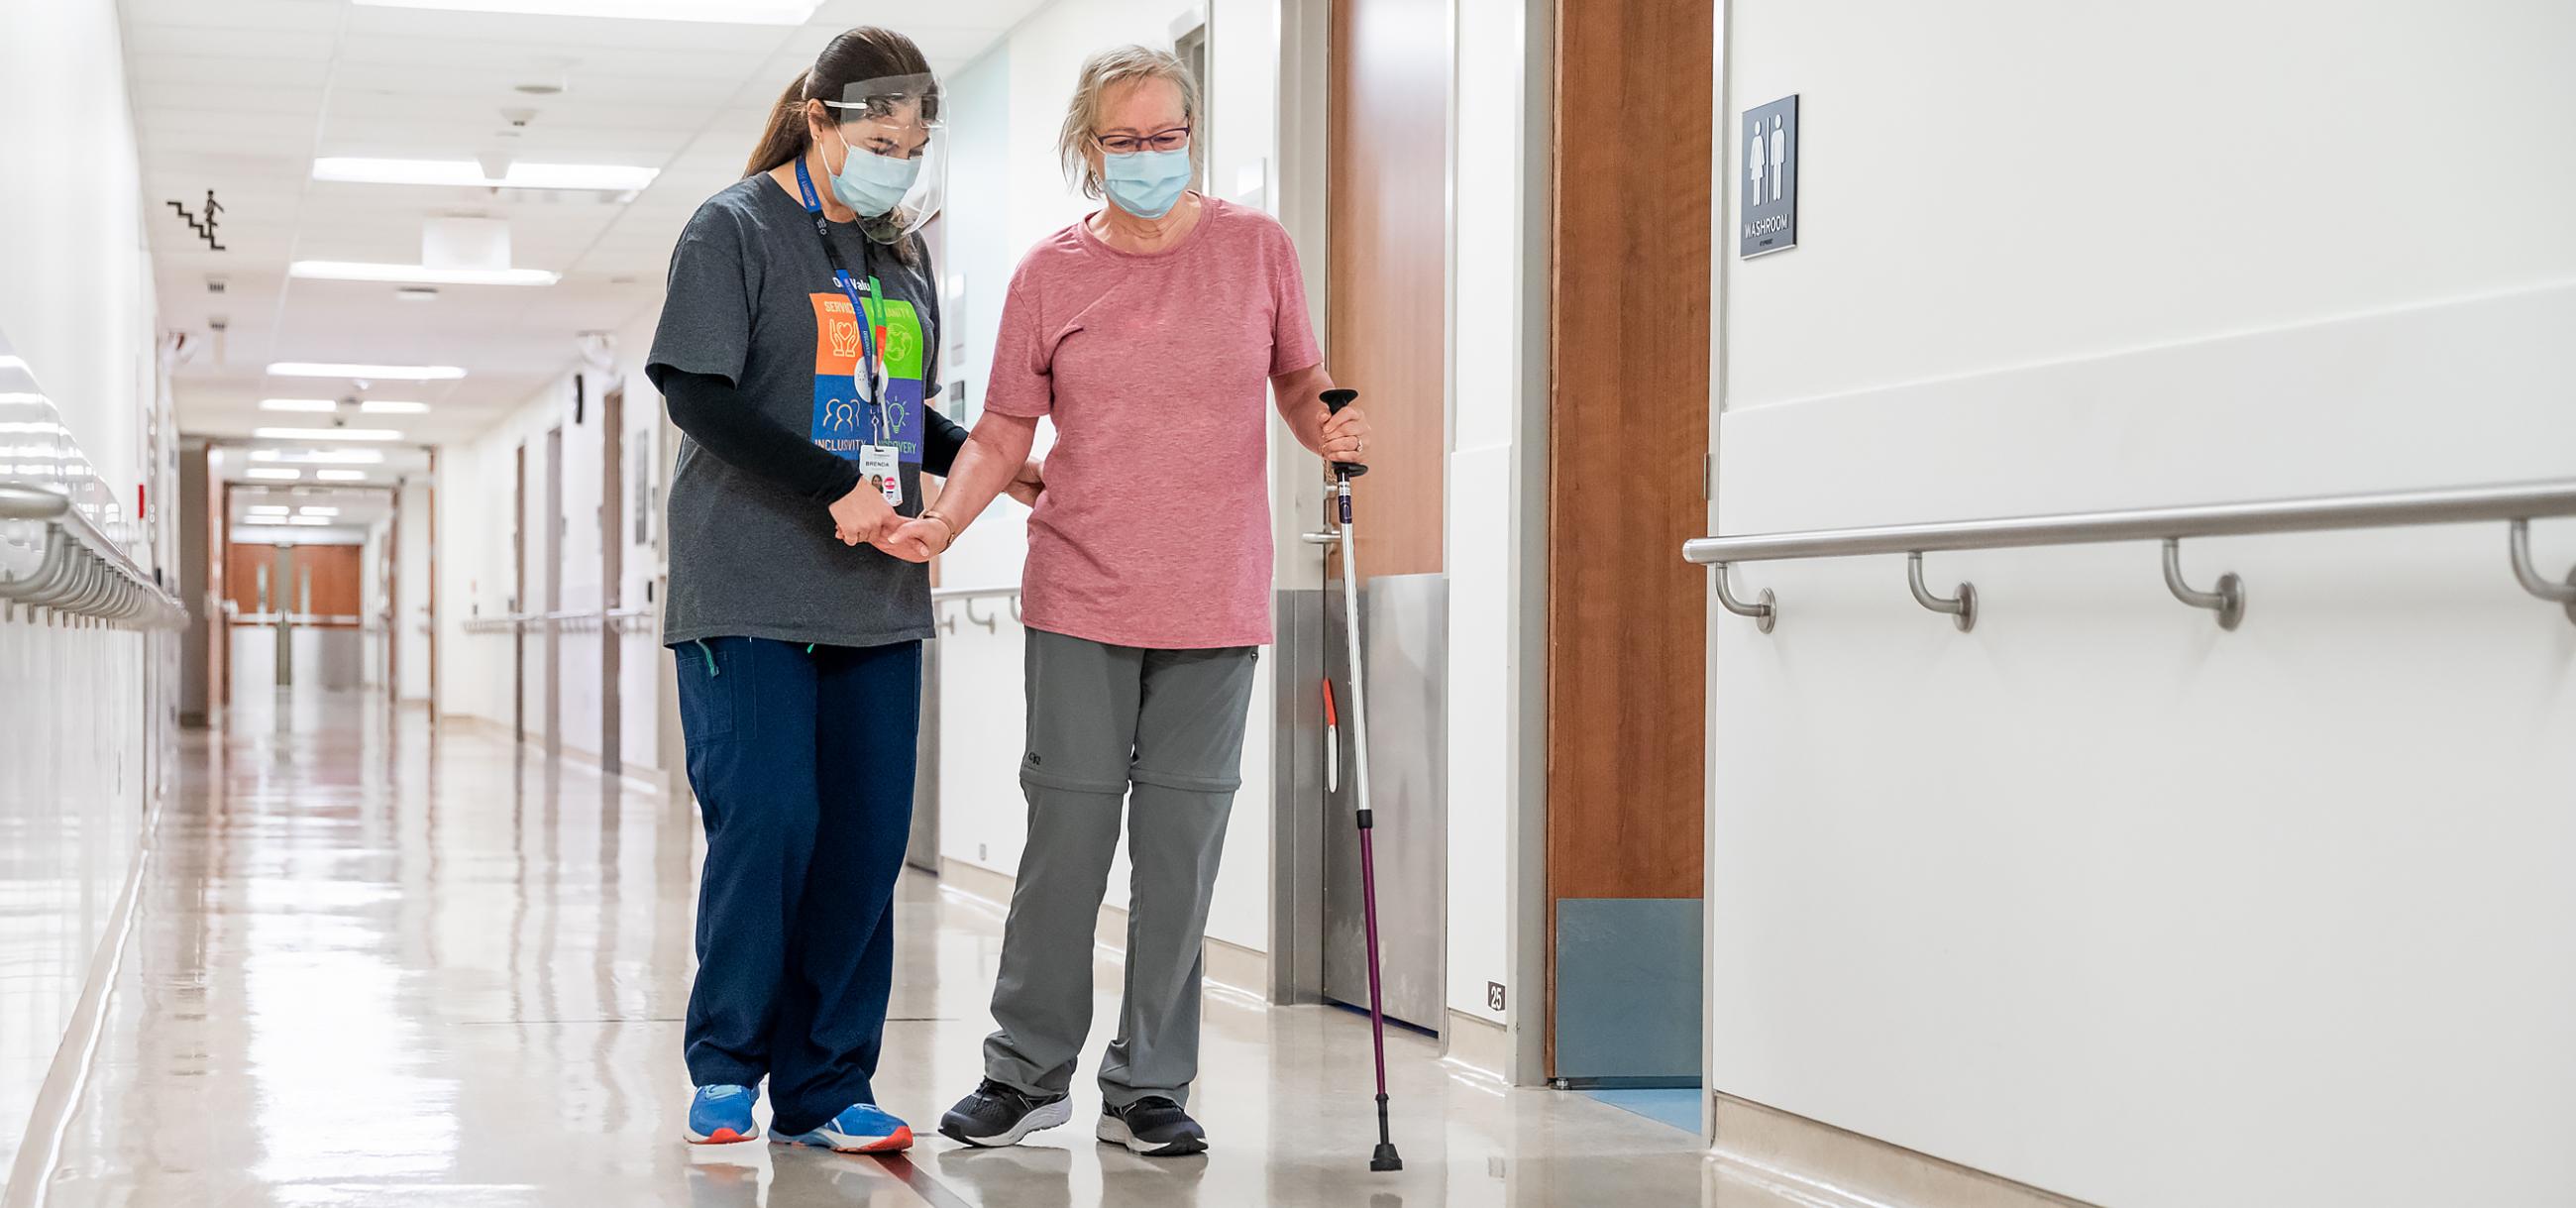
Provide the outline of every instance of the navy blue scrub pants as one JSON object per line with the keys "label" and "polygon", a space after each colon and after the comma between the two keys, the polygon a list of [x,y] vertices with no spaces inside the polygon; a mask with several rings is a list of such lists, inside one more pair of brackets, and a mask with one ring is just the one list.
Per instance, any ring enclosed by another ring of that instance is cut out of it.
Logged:
{"label": "navy blue scrub pants", "polygon": [[921,679],[920,642],[853,649],[724,636],[675,646],[689,777],[700,804],[708,845],[696,931],[699,966],[688,1007],[684,1054],[694,1085],[755,1085],[768,1077],[775,1133],[812,1131],[853,1103],[875,1103],[871,1079],[878,1066],[893,965],[892,897],[907,841],[914,788]]}

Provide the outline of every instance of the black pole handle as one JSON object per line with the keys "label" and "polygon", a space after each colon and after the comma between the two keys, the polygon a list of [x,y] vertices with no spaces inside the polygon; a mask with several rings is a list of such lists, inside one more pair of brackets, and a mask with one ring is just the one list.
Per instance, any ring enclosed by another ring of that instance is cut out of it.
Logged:
{"label": "black pole handle", "polygon": [[[1329,415],[1337,414],[1357,398],[1358,392],[1354,389],[1342,388],[1324,390],[1320,395]],[[1344,480],[1364,475],[1368,472],[1368,467],[1362,463],[1337,461],[1330,463],[1337,478]]]}

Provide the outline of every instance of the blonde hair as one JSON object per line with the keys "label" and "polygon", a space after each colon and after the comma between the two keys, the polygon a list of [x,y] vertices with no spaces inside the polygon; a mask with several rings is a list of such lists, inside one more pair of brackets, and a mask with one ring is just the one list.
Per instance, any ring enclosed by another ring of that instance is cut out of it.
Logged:
{"label": "blonde hair", "polygon": [[1102,186],[1087,157],[1109,92],[1113,87],[1156,79],[1169,80],[1180,92],[1184,122],[1192,127],[1189,150],[1194,173],[1203,169],[1203,139],[1196,127],[1202,109],[1198,83],[1180,59],[1168,52],[1134,44],[1097,53],[1084,63],[1056,145],[1068,182],[1077,185],[1089,199],[1103,198]]}

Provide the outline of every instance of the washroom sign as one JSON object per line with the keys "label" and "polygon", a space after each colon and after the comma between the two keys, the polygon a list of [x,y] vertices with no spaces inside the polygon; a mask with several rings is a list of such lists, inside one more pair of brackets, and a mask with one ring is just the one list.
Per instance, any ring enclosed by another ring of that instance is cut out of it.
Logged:
{"label": "washroom sign", "polygon": [[1739,123],[1740,144],[1736,159],[1739,174],[1740,258],[1751,258],[1796,246],[1798,119],[1798,95],[1792,95],[1746,111]]}

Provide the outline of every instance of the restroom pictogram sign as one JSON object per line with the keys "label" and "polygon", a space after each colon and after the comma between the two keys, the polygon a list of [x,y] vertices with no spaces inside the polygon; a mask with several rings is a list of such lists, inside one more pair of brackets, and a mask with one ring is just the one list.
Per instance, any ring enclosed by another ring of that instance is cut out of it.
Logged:
{"label": "restroom pictogram sign", "polygon": [[1796,246],[1798,118],[1798,95],[1792,95],[1746,111],[1738,122],[1738,145],[1735,158],[1739,175],[1737,212],[1740,235],[1740,257],[1750,258]]}

